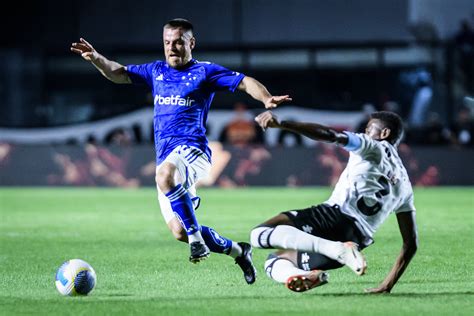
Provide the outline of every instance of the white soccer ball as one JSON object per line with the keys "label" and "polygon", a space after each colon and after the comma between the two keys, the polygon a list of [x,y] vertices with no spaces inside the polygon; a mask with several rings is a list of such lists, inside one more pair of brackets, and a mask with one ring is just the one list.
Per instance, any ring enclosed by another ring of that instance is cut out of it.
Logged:
{"label": "white soccer ball", "polygon": [[80,259],[71,259],[62,264],[57,271],[55,281],[56,287],[60,294],[67,296],[86,295],[90,293],[95,287],[97,278],[94,270],[90,264]]}

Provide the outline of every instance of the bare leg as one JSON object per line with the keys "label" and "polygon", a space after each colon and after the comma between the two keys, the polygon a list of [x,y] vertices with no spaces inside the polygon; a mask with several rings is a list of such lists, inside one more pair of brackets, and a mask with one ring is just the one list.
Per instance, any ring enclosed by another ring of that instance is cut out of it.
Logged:
{"label": "bare leg", "polygon": [[167,225],[171,232],[174,237],[179,241],[186,242],[187,244],[188,240],[186,232],[177,218],[172,218],[167,224]]}

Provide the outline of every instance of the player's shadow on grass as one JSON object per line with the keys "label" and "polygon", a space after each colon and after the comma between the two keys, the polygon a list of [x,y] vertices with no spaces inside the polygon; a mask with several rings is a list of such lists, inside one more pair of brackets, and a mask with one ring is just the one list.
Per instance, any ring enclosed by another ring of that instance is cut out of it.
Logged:
{"label": "player's shadow on grass", "polygon": [[124,297],[122,298],[130,297],[134,296],[134,294],[124,293],[112,293],[108,294],[102,294],[99,296],[108,297],[115,298],[119,298]]}
{"label": "player's shadow on grass", "polygon": [[320,296],[333,297],[366,296],[372,296],[395,297],[407,297],[405,298],[415,297],[417,298],[422,297],[453,296],[474,295],[474,292],[470,291],[454,292],[437,292],[433,293],[427,292],[402,292],[398,293],[376,294],[371,294],[363,292],[357,293],[318,293],[317,294],[315,290],[314,294]]}

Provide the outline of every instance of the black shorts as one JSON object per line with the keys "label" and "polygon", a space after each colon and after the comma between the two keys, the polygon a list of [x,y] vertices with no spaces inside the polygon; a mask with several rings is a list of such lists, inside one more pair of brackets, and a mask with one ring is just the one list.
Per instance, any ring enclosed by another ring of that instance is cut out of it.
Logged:
{"label": "black shorts", "polygon": [[[342,213],[338,205],[331,206],[326,204],[322,204],[304,209],[282,212],[291,219],[295,227],[303,231],[318,237],[330,240],[343,242],[352,241],[358,244],[360,249],[364,249],[365,245],[366,237],[359,229],[352,218]],[[318,253],[298,252],[297,257],[298,267],[307,271],[316,269],[325,270],[340,268],[342,264],[323,255]]]}

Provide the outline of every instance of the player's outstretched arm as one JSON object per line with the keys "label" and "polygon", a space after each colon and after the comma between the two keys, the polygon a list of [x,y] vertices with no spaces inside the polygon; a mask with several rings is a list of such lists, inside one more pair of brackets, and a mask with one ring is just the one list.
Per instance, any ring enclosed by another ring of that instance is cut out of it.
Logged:
{"label": "player's outstretched arm", "polygon": [[390,293],[392,289],[407,267],[409,263],[415,254],[418,246],[418,241],[415,217],[415,212],[404,212],[396,214],[403,241],[403,247],[391,270],[383,282],[376,288],[366,289],[366,292],[375,294],[386,293]]}
{"label": "player's outstretched arm", "polygon": [[121,84],[126,83],[132,83],[128,75],[124,66],[114,61],[108,59],[102,55],[97,52],[92,45],[83,38],[80,38],[79,42],[72,43],[71,47],[71,51],[77,54],[82,56],[83,59],[92,63],[101,73],[105,77],[115,83]]}
{"label": "player's outstretched arm", "polygon": [[262,113],[255,118],[255,120],[263,129],[270,128],[278,128],[283,129],[297,133],[318,141],[321,141],[333,143],[337,143],[343,145],[347,145],[348,141],[348,137],[345,133],[341,133],[334,130],[326,126],[314,123],[310,123],[289,121],[284,121],[280,122],[277,117],[272,111],[267,111]]}
{"label": "player's outstretched arm", "polygon": [[251,96],[255,99],[261,101],[266,106],[264,107],[268,109],[277,107],[281,103],[290,101],[293,99],[288,96],[290,95],[278,96],[272,96],[269,92],[266,87],[257,80],[249,76],[245,76],[238,86],[238,89],[245,92]]}

